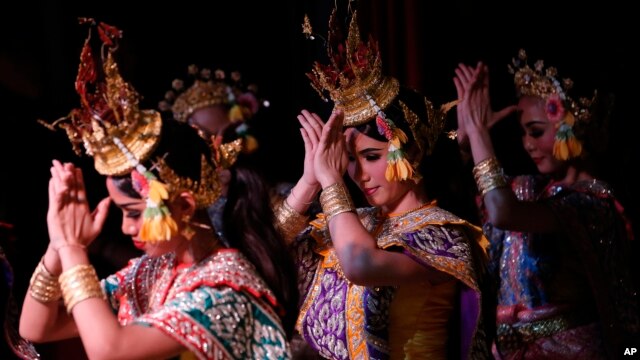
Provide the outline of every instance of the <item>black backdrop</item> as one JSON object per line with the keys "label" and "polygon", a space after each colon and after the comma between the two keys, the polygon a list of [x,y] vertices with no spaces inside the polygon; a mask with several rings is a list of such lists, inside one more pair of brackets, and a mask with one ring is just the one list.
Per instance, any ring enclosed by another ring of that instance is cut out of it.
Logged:
{"label": "black backdrop", "polygon": [[[38,118],[53,120],[68,113],[79,102],[73,87],[79,53],[87,29],[77,25],[77,16],[90,16],[117,26],[125,32],[118,58],[123,74],[144,97],[142,106],[153,107],[168,89],[173,78],[185,75],[187,65],[194,63],[241,71],[246,78],[259,84],[261,93],[273,104],[253,126],[261,145],[258,163],[270,181],[294,181],[301,172],[303,150],[295,117],[301,108],[311,108],[326,115],[330,107],[319,101],[309,86],[304,74],[323,50],[319,44],[306,40],[301,33],[302,16],[307,12],[317,29],[323,33],[333,0],[301,1],[215,1],[207,4],[186,0],[166,6],[137,4],[133,10],[131,1],[116,0],[75,5],[58,0],[13,3],[14,11],[0,10],[0,218],[17,224],[18,235],[16,268],[19,292],[24,290],[31,270],[47,245],[45,221],[49,167],[53,158],[79,163],[86,169],[87,183],[95,184],[89,195],[93,204],[106,195],[102,178],[93,171],[90,159],[78,159],[71,152],[63,133],[52,133],[35,123]],[[497,89],[512,89],[505,65],[520,47],[526,47],[532,59],[543,58],[560,69],[560,74],[574,78],[583,89],[597,88],[615,93],[617,102],[604,178],[613,183],[634,222],[638,223],[640,191],[631,177],[640,160],[636,137],[637,59],[630,55],[636,51],[638,23],[627,6],[617,1],[598,2],[587,7],[580,2],[512,2],[507,5],[484,1],[463,0],[442,2],[361,0],[361,28],[379,38],[385,66],[391,74],[431,96],[437,103],[454,99],[453,70],[458,62],[486,61],[492,69],[492,85]],[[509,172],[528,171],[532,167],[522,152],[507,150],[520,140],[502,138],[497,147]],[[108,238],[121,239],[118,249],[130,250],[126,239],[120,237],[118,216],[110,216]],[[506,105],[514,100],[510,91],[494,95],[496,106]],[[514,128],[512,119],[497,128],[498,135]],[[102,259],[105,272],[120,264]]]}

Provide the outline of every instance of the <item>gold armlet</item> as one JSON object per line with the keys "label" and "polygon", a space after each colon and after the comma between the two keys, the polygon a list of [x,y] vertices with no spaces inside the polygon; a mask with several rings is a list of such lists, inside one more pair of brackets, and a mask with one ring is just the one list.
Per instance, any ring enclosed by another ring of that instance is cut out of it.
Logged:
{"label": "gold armlet", "polygon": [[80,302],[90,298],[100,298],[106,301],[106,297],[102,290],[100,283],[94,268],[92,265],[77,265],[63,272],[59,278],[60,285],[68,313],[71,313],[73,307]]}
{"label": "gold armlet", "polygon": [[343,212],[355,212],[356,210],[349,193],[344,184],[340,183],[335,183],[323,189],[319,199],[328,225],[331,218]]}
{"label": "gold armlet", "polygon": [[274,209],[274,213],[276,222],[276,227],[287,241],[293,240],[297,235],[305,229],[308,224],[308,217],[299,213],[288,204],[284,198],[281,202],[277,203]]}
{"label": "gold armlet", "polygon": [[62,294],[60,286],[58,282],[58,277],[51,274],[46,268],[44,264],[43,258],[38,264],[30,280],[29,294],[34,299],[42,303],[46,303],[56,301],[60,299]]}
{"label": "gold armlet", "polygon": [[473,173],[478,189],[482,196],[494,189],[508,187],[508,184],[504,176],[503,170],[499,163],[495,157],[491,157],[480,162],[474,166]]}

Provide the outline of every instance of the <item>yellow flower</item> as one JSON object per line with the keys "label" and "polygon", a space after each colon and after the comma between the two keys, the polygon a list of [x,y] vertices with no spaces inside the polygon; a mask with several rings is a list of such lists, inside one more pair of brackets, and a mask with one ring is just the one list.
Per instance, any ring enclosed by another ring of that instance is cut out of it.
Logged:
{"label": "yellow flower", "polygon": [[389,182],[395,181],[399,181],[406,180],[413,177],[413,169],[410,163],[404,158],[402,158],[392,163],[388,163],[387,168],[385,173],[385,177]]}
{"label": "yellow flower", "polygon": [[143,241],[148,242],[169,241],[177,232],[177,225],[171,216],[165,214],[158,216],[154,216],[150,218],[144,218],[140,233],[140,239]]}
{"label": "yellow flower", "polygon": [[156,180],[151,180],[149,184],[149,190],[148,197],[152,202],[156,204],[160,204],[163,200],[168,199],[168,193],[167,186],[163,183]]}
{"label": "yellow flower", "polygon": [[248,135],[244,137],[244,143],[243,141],[244,148],[243,150],[247,153],[251,153],[255,151],[258,147],[258,142],[257,140],[254,136]]}
{"label": "yellow flower", "polygon": [[240,106],[236,104],[229,111],[229,117],[231,122],[234,123],[245,120],[244,119],[244,118],[242,110]]}
{"label": "yellow flower", "polygon": [[567,143],[568,143],[569,155],[571,158],[576,157],[580,155],[582,151],[582,146],[580,142],[574,136],[568,138]]}
{"label": "yellow flower", "polygon": [[569,151],[566,140],[557,140],[554,142],[553,153],[554,157],[555,157],[560,160],[568,160],[569,156]]}
{"label": "yellow flower", "polygon": [[571,127],[573,127],[573,126],[575,122],[575,117],[572,112],[567,112],[563,120],[565,123]]}
{"label": "yellow flower", "polygon": [[[395,136],[393,137],[398,139],[402,142],[400,143],[406,143],[408,140],[407,136],[401,129],[397,128],[395,128],[394,133]],[[401,146],[397,146],[398,148]]]}

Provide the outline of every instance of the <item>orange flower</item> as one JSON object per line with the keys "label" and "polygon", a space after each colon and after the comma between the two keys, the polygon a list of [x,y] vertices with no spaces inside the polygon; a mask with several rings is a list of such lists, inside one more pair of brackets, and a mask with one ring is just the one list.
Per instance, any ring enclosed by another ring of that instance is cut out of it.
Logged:
{"label": "orange flower", "polygon": [[414,170],[409,162],[406,158],[402,157],[392,162],[389,162],[385,173],[385,177],[389,182],[395,181],[399,181],[406,180],[413,177]]}
{"label": "orange flower", "polygon": [[169,241],[177,232],[177,224],[170,215],[166,213],[162,213],[161,215],[157,215],[149,218],[144,218],[140,233],[140,240],[147,242]]}
{"label": "orange flower", "polygon": [[160,204],[164,200],[168,199],[168,193],[167,186],[163,183],[156,180],[151,180],[149,184],[149,188],[148,199],[150,200],[155,204]]}

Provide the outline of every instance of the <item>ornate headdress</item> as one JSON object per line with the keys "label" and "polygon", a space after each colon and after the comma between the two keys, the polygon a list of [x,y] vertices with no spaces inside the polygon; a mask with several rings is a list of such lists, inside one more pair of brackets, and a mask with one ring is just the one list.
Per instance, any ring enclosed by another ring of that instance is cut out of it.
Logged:
{"label": "ornate headdress", "polygon": [[[421,158],[415,159],[413,165],[407,160],[402,145],[408,141],[407,135],[383,112],[396,98],[400,91],[400,84],[395,78],[382,74],[382,62],[377,44],[371,37],[367,43],[361,41],[355,10],[352,15],[346,42],[342,44],[336,19],[336,8],[330,17],[327,47],[330,64],[326,65],[315,63],[311,73],[307,74],[313,87],[326,102],[326,92],[334,103],[334,108],[344,111],[344,126],[357,126],[375,119],[378,130],[389,142],[388,166],[385,176],[388,181],[398,181],[410,179],[418,181],[421,177],[416,170]],[[444,128],[446,112],[455,104],[446,104],[440,109],[435,109],[430,101],[425,98],[429,124],[425,123],[405,105],[400,103],[411,128],[412,134],[421,151],[418,157],[430,152],[437,138]],[[304,17],[303,32],[311,39],[313,33],[308,17]]]}
{"label": "ornate headdress", "polygon": [[[165,203],[171,193],[181,190],[191,191],[202,209],[216,200],[220,193],[220,189],[215,170],[203,158],[201,182],[194,182],[189,179],[182,179],[171,170],[161,158],[155,165],[164,183],[160,181],[156,175],[142,164],[147,161],[159,142],[162,128],[162,119],[157,111],[139,109],[139,95],[131,85],[123,80],[113,56],[117,46],[117,40],[122,37],[122,32],[115,27],[86,18],[81,18],[79,23],[92,25],[81,52],[79,68],[75,83],[76,92],[80,95],[81,107],[71,111],[69,115],[51,124],[39,121],[52,130],[57,126],[65,129],[76,153],[81,155],[80,144],[83,144],[87,154],[93,157],[96,170],[101,174],[109,176],[117,176],[131,173],[134,188],[146,201],[143,224],[139,234],[142,241],[158,241],[169,240],[177,231],[177,226]],[[93,26],[97,28],[102,45],[102,74],[91,49],[91,30]]]}
{"label": "ornate headdress", "polygon": [[557,75],[557,69],[553,67],[544,68],[544,61],[538,60],[532,69],[528,64],[526,52],[521,49],[517,58],[512,58],[512,65],[508,66],[509,72],[514,74],[514,81],[518,96],[534,96],[546,100],[545,111],[548,118],[557,127],[553,152],[555,158],[562,160],[567,160],[579,156],[582,152],[582,144],[575,136],[573,129],[577,122],[586,123],[591,119],[591,109],[595,96],[591,99],[581,98],[577,102],[566,93],[573,87],[573,81],[567,78],[560,81]]}
{"label": "ornate headdress", "polygon": [[[205,139],[216,145],[214,149],[219,165],[226,167],[231,166],[235,161],[240,151],[234,151],[240,145],[241,152],[250,153],[256,150],[258,146],[257,140],[251,135],[247,121],[253,117],[259,110],[261,106],[267,107],[271,104],[266,100],[257,98],[257,84],[244,85],[241,73],[237,71],[231,72],[228,76],[223,70],[218,69],[213,72],[207,68],[199,69],[197,65],[193,64],[188,67],[189,80],[174,79],[172,83],[172,89],[166,92],[163,100],[159,102],[158,107],[161,111],[172,111],[174,119],[187,123],[189,118],[196,110],[216,105],[223,105],[227,107],[230,122],[235,125],[235,131],[239,138],[231,143],[221,144],[219,139]],[[188,87],[184,83],[191,83]]]}

